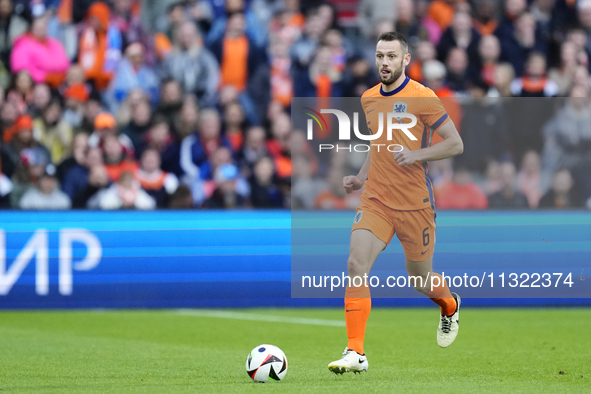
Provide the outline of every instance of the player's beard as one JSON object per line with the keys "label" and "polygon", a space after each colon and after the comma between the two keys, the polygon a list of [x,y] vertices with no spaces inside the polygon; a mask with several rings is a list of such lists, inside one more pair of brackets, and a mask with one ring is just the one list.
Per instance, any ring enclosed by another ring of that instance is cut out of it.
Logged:
{"label": "player's beard", "polygon": [[399,79],[403,72],[404,66],[403,68],[402,62],[401,60],[400,66],[396,69],[392,71],[391,70],[390,77],[386,78],[383,77],[379,68],[378,70],[378,75],[379,73],[381,83],[387,86],[391,85],[392,84]]}

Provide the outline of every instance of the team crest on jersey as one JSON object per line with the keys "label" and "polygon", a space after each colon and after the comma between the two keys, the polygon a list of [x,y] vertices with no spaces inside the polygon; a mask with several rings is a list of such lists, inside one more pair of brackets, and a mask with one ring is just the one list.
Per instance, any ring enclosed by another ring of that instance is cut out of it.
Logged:
{"label": "team crest on jersey", "polygon": [[[406,113],[407,111],[407,104],[403,102],[398,102],[394,104],[393,108],[393,112],[396,113]],[[405,118],[403,117],[395,117],[396,120],[400,121]]]}
{"label": "team crest on jersey", "polygon": [[355,215],[354,224],[356,224],[360,221],[362,217],[363,211],[360,211]]}

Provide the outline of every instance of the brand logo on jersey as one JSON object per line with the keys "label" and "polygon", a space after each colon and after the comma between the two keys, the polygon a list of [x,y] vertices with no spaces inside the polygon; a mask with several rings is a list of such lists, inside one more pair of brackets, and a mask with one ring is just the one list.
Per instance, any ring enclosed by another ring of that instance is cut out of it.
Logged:
{"label": "brand logo on jersey", "polygon": [[[407,104],[403,102],[398,102],[394,104],[393,108],[393,112],[399,114],[405,114],[407,110]],[[403,117],[395,117],[396,120],[400,121],[405,118]]]}
{"label": "brand logo on jersey", "polygon": [[354,224],[356,224],[360,221],[362,217],[363,211],[360,211],[355,215]]}
{"label": "brand logo on jersey", "polygon": [[[358,139],[366,141],[372,141],[378,139],[386,130],[388,142],[393,140],[393,130],[401,130],[411,141],[416,141],[419,139],[414,136],[410,129],[417,125],[417,118],[414,114],[407,113],[407,104],[403,102],[399,102],[395,104],[392,112],[384,113],[377,113],[378,119],[378,129],[374,132],[372,128],[370,135],[360,133],[359,128],[359,112],[353,112],[353,122],[352,126],[349,115],[343,111],[336,109],[322,109],[319,111],[306,107],[302,107],[306,110],[311,111],[304,113],[312,118],[307,120],[307,140],[313,140],[314,120],[323,133],[325,129],[329,131],[328,124],[322,114],[332,114],[337,117],[338,125],[339,140],[344,141],[351,140],[351,128]],[[411,119],[408,123],[402,122],[403,119]],[[374,111],[370,110],[368,113]]]}

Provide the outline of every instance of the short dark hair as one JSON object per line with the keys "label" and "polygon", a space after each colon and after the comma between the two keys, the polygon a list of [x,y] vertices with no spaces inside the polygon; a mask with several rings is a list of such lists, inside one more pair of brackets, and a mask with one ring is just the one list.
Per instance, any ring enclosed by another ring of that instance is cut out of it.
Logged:
{"label": "short dark hair", "polygon": [[383,33],[378,37],[377,42],[382,41],[399,41],[402,48],[405,54],[408,53],[408,42],[406,38],[400,33],[392,31],[393,32],[387,32]]}

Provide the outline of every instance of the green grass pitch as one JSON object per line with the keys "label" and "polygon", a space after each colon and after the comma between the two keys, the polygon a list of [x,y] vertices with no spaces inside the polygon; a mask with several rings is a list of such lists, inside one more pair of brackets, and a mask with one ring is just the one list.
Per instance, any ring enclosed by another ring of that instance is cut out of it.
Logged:
{"label": "green grass pitch", "polygon": [[[44,392],[63,393],[115,392],[130,393],[376,393],[410,392],[457,393],[507,392],[534,393],[591,392],[591,309],[471,309],[467,305],[462,311],[459,337],[450,348],[440,349],[436,343],[437,309],[373,309],[365,338],[370,372],[359,375],[347,374],[338,377],[327,370],[327,364],[340,356],[346,344],[345,328],[339,326],[298,324],[291,320],[299,318],[343,321],[342,309],[261,309],[236,311],[239,317],[254,314],[253,320],[246,320],[184,314],[174,310],[136,311],[0,312],[0,389],[2,393]],[[290,364],[286,377],[281,383],[257,384],[252,382],[244,370],[249,350],[262,343],[276,344],[286,353]],[[286,321],[257,321],[259,314]]]}

